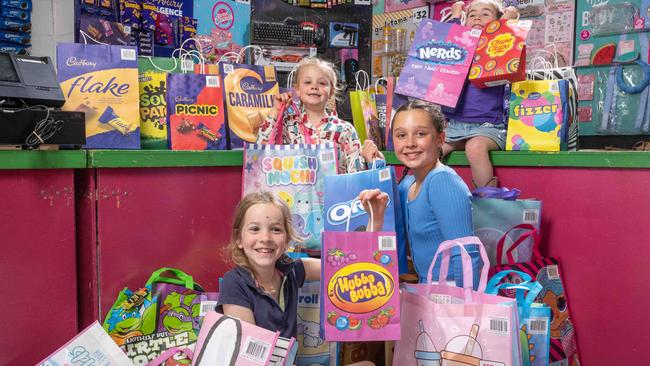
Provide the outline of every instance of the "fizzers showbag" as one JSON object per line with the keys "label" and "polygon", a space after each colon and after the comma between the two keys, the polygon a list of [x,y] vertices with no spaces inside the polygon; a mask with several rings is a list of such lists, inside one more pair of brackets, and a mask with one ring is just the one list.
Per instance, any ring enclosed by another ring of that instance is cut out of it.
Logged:
{"label": "fizzers showbag", "polygon": [[479,30],[450,23],[442,23],[428,19],[421,22],[416,33],[405,64],[395,89],[395,93],[414,97],[445,106],[455,108],[462,90],[481,34]]}
{"label": "fizzers showbag", "polygon": [[506,142],[506,150],[558,151],[566,148],[569,116],[568,109],[568,101],[569,85],[567,80],[525,80],[527,81],[512,83],[507,137]]}
{"label": "fizzers showbag", "polygon": [[57,47],[58,78],[66,100],[63,110],[85,112],[86,122],[86,148],[140,149],[138,65],[136,58],[136,51],[134,47],[61,43]]}
{"label": "fizzers showbag", "polygon": [[487,24],[480,37],[469,75],[469,81],[477,87],[483,88],[506,84],[526,79],[525,71],[526,49],[525,39],[533,23],[529,20],[522,21],[512,20],[496,20]]}
{"label": "fizzers showbag", "polygon": [[171,150],[225,150],[227,146],[225,115],[223,108],[222,94],[219,77],[215,75],[195,74],[167,74],[167,105],[168,133]]}
{"label": "fizzers showbag", "polygon": [[273,105],[273,97],[279,93],[275,70],[274,66],[259,66],[240,64],[220,63],[220,74],[223,80],[224,102],[227,112],[227,122],[230,132],[229,149],[242,149],[245,142],[255,142],[257,138],[257,132]]}
{"label": "fizzers showbag", "polygon": [[400,339],[400,313],[396,238],[394,232],[340,232],[325,231],[323,242],[322,267],[322,291],[324,310],[321,314],[321,324],[324,328],[325,339],[329,341],[362,341],[395,340]]}

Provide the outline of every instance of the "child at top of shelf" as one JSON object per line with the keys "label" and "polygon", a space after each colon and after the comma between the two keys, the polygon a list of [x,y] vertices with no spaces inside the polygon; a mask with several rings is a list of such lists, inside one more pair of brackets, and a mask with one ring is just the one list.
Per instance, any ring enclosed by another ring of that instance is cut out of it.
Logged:
{"label": "child at top of shelf", "polygon": [[338,80],[337,73],[331,63],[317,58],[304,58],[296,65],[295,72],[294,93],[298,100],[294,99],[290,93],[285,93],[275,96],[274,107],[271,111],[258,131],[257,143],[275,143],[275,141],[269,141],[279,114],[284,108],[284,113],[282,117],[282,144],[316,144],[330,141],[334,143],[337,154],[338,168],[339,173],[349,173],[366,169],[365,160],[372,160],[376,157],[384,159],[380,152],[374,152],[372,156],[366,151],[376,151],[367,147],[369,140],[362,149],[361,143],[353,125],[338,118],[334,109]]}

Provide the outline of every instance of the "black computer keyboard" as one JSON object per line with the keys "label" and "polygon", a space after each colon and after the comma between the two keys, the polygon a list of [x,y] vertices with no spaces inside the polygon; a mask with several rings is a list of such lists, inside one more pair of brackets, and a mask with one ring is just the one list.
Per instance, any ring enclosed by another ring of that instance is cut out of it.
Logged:
{"label": "black computer keyboard", "polygon": [[325,39],[325,34],[322,28],[312,23],[290,24],[280,22],[252,21],[252,44],[282,45],[293,46],[321,46]]}

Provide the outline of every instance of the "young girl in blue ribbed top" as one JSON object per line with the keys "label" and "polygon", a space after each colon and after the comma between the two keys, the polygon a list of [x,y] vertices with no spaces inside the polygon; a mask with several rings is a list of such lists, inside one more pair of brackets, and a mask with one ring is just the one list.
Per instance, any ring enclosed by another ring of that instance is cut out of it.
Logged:
{"label": "young girl in blue ribbed top", "polygon": [[[421,282],[426,280],[428,268],[441,242],[452,239],[473,235],[470,195],[468,187],[452,168],[440,163],[441,149],[445,141],[444,116],[437,107],[425,102],[414,100],[399,108],[394,117],[392,125],[392,134],[396,156],[412,174],[404,176],[399,185],[400,200],[404,214],[407,237],[413,264]],[[359,198],[366,209],[371,204],[375,230],[381,230],[383,223],[383,214],[388,196],[377,189],[361,191]],[[462,272],[460,265],[460,252],[453,254],[449,280],[454,278],[459,285]],[[474,266],[477,270],[482,264],[476,247],[468,247]],[[434,269],[434,278],[438,278],[439,262]],[[479,272],[475,270],[475,279]]]}

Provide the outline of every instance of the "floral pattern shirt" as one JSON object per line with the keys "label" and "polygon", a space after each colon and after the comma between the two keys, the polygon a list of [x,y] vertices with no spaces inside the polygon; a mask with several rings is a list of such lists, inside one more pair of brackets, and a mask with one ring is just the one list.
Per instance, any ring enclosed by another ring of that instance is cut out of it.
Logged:
{"label": "floral pattern shirt", "polygon": [[[316,127],[310,122],[304,109],[299,102],[295,102],[286,108],[283,115],[284,127],[282,131],[282,144],[317,144],[329,142],[334,142],[338,163],[337,172],[341,174],[366,170],[365,161],[361,155],[361,143],[353,125],[343,120],[339,119],[335,112],[331,112],[323,117],[321,125]],[[275,120],[267,116],[259,130],[257,140],[257,144],[274,143],[269,141],[276,124]]]}

